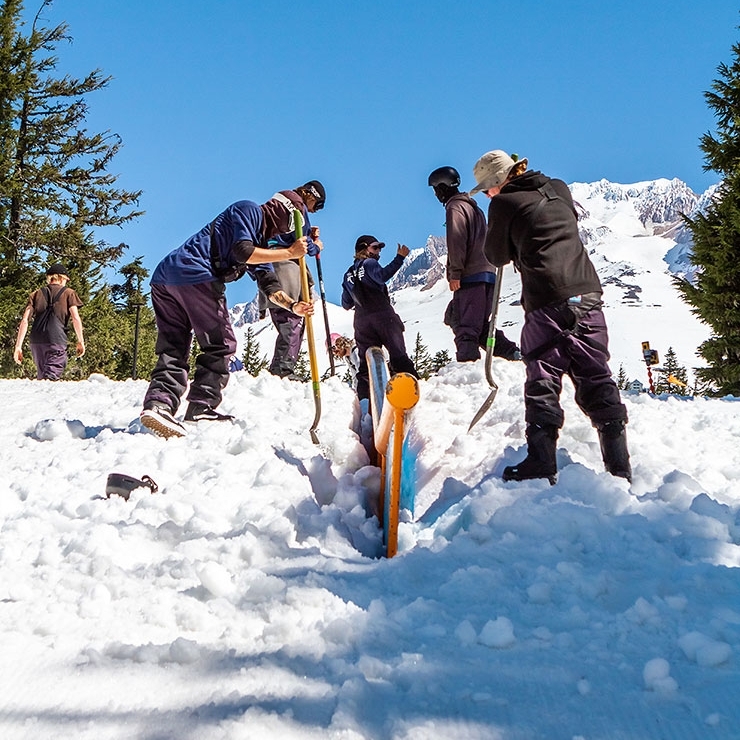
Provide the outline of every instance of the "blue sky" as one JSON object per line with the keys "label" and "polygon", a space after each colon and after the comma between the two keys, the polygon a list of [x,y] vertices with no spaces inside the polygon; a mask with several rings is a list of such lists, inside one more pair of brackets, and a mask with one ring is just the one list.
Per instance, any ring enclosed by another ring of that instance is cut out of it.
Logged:
{"label": "blue sky", "polygon": [[[677,176],[699,193],[719,179],[704,171],[699,137],[715,125],[703,95],[717,75],[717,64],[730,61],[732,44],[740,40],[738,5],[730,0],[655,0],[608,2],[569,0],[460,0],[455,3],[427,0],[276,2],[272,0],[58,0],[43,14],[50,25],[66,20],[74,43],[59,47],[58,74],[82,75],[97,67],[114,78],[107,89],[89,97],[89,129],[116,131],[125,143],[112,168],[124,188],[144,190],[141,206],[147,214],[125,228],[101,231],[101,238],[130,245],[127,258],[143,255],[148,269],[236,199],[265,200],[275,192],[318,178],[327,188],[327,207],[312,220],[321,227],[326,249],[321,260],[328,299],[338,303],[342,273],[351,262],[355,237],[368,232],[389,243],[421,248],[429,234],[443,235],[444,211],[425,182],[431,169],[450,164],[461,172],[465,189],[473,186],[472,166],[481,153],[497,147],[529,157],[530,167],[571,182],[607,179],[622,183]],[[229,303],[251,300],[255,285],[247,278],[228,287]]]}

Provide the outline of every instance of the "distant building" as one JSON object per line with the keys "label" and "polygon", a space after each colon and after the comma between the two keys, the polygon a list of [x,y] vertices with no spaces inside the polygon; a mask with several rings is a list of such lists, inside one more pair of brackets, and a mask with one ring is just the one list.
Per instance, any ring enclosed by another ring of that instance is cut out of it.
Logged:
{"label": "distant building", "polygon": [[635,379],[629,383],[628,387],[628,391],[638,393],[645,392],[646,388],[640,380]]}

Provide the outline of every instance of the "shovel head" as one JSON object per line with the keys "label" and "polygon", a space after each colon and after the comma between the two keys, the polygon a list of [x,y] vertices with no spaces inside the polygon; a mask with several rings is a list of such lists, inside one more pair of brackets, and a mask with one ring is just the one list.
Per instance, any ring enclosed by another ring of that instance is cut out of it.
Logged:
{"label": "shovel head", "polygon": [[491,392],[477,412],[469,425],[468,432],[470,432],[475,424],[479,421],[491,406],[495,399],[499,387],[494,384]]}

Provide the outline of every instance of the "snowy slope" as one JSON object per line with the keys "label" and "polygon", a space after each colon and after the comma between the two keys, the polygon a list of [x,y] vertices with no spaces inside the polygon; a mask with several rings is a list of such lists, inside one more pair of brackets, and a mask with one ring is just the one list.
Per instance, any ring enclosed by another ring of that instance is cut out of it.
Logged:
{"label": "snowy slope", "polygon": [[[566,423],[559,442],[560,482],[502,483],[500,469],[523,456],[522,364],[494,361],[500,389],[495,405],[469,435],[468,422],[487,394],[481,363],[450,366],[422,385],[411,438],[418,455],[418,497],[415,514],[400,525],[400,554],[390,561],[379,559],[380,533],[366,505],[377,493],[378,476],[352,430],[355,400],[337,377],[322,384],[321,447],[312,445],[307,430],[314,413],[309,385],[234,373],[221,408],[238,416],[236,423],[195,426],[187,438],[166,441],[140,431],[136,419],[147,383],[95,377],[83,382],[0,381],[2,490],[0,503],[0,736],[5,740],[262,740],[500,740],[597,738],[731,740],[739,737],[740,643],[740,416],[735,402],[625,396],[635,477],[633,487],[602,472],[595,433],[565,390]],[[135,490],[130,500],[103,498],[106,476],[111,471],[155,478],[160,491]]]}

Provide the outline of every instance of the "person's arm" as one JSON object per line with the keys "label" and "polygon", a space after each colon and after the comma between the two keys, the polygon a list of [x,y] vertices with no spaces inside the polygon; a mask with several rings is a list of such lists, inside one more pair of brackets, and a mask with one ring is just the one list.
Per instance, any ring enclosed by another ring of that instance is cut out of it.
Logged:
{"label": "person's arm", "polygon": [[314,313],[314,307],[313,303],[300,300],[293,301],[289,295],[281,290],[268,295],[269,300],[275,304],[300,316],[312,316]]}
{"label": "person's arm", "polygon": [[[294,301],[286,292],[281,289],[280,282],[274,271],[262,271],[259,269],[252,271],[260,289],[272,303],[301,316],[313,315],[314,311],[313,303],[299,300]],[[271,252],[274,250],[265,250]]]}
{"label": "person's arm", "polygon": [[18,328],[17,336],[13,356],[16,363],[20,365],[23,359],[22,346],[28,329],[29,321],[32,310],[32,307],[29,303],[24,311],[21,321]]}
{"label": "person's arm", "polygon": [[484,246],[484,253],[489,262],[498,267],[502,267],[513,259],[509,242],[509,236],[510,218],[497,200],[501,196],[496,196],[489,202],[487,231]]}
{"label": "person's arm", "polygon": [[77,339],[76,349],[77,353],[77,357],[82,357],[85,353],[85,347],[83,333],[83,327],[77,306],[70,306],[69,311],[73,326]]}
{"label": "person's arm", "polygon": [[369,259],[364,262],[365,271],[362,281],[369,284],[375,288],[382,289],[385,283],[393,277],[401,267],[406,256],[410,253],[410,249],[405,245],[399,243],[396,256],[385,267],[381,267],[377,260]]}
{"label": "person's arm", "polygon": [[255,246],[245,261],[248,264],[268,263],[284,261],[292,259],[297,259],[306,255],[307,251],[307,237],[304,236],[298,239],[289,247],[285,249],[267,249]]}

